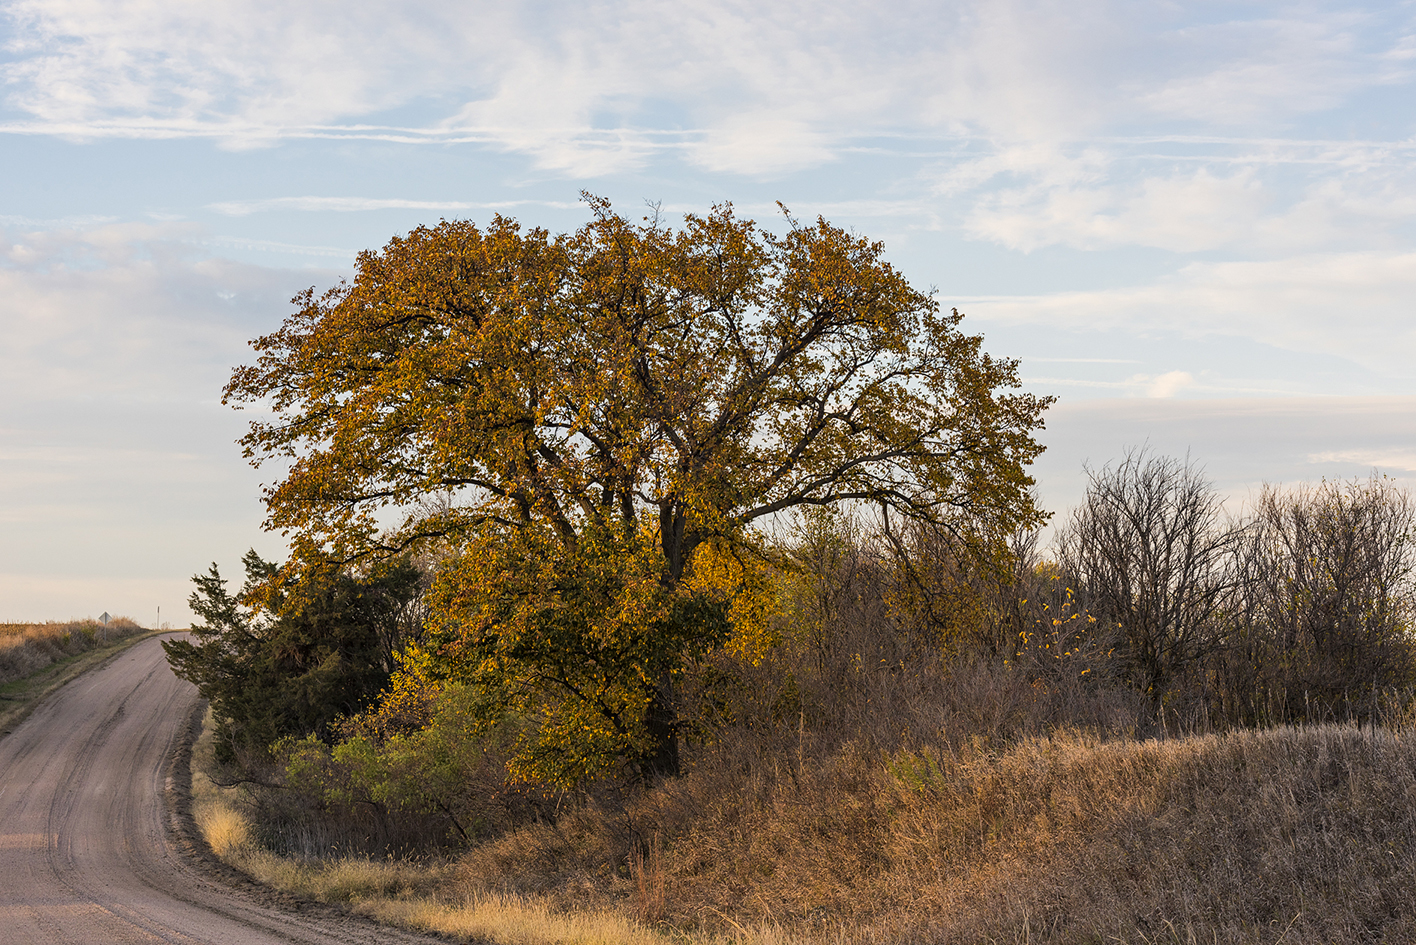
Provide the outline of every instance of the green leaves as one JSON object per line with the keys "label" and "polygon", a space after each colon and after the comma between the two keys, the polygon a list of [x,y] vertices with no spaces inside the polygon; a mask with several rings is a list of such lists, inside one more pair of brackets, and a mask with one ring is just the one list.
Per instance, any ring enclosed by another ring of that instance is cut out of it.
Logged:
{"label": "green leaves", "polygon": [[363,710],[388,682],[392,649],[399,644],[401,609],[418,591],[418,573],[404,562],[358,577],[334,569],[326,562],[308,569],[297,582],[251,552],[245,556],[246,581],[240,596],[231,596],[214,564],[207,575],[194,578],[198,588],[189,605],[204,622],[191,627],[196,643],[182,639],[163,643],[176,674],[194,683],[212,705],[226,745],[261,753],[283,736],[313,734],[326,737],[328,726],[338,718]]}

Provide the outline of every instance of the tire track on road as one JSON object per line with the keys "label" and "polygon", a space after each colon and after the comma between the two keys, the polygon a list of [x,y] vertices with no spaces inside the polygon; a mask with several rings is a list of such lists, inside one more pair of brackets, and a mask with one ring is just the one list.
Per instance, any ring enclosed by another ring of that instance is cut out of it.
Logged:
{"label": "tire track on road", "polygon": [[[104,945],[406,945],[444,941],[380,926],[332,907],[302,903],[266,890],[213,860],[185,821],[182,762],[200,701],[194,687],[171,674],[158,638],[151,638],[59,690],[0,743],[0,943]],[[297,905],[299,912],[277,907],[277,903]]]}

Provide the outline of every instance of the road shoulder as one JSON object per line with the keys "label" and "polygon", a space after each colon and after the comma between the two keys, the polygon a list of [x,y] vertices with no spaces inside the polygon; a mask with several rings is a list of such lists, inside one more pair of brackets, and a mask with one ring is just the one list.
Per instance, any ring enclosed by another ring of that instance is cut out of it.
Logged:
{"label": "road shoulder", "polygon": [[468,941],[461,937],[443,935],[435,931],[410,929],[378,922],[356,912],[346,903],[320,902],[263,883],[218,857],[204,837],[193,816],[193,756],[195,743],[201,737],[208,707],[206,700],[198,700],[188,713],[165,763],[163,780],[166,834],[170,847],[197,873],[236,896],[265,908],[313,919],[329,930],[344,929],[358,934],[348,936],[350,941],[384,940],[390,943],[433,943],[441,941]]}

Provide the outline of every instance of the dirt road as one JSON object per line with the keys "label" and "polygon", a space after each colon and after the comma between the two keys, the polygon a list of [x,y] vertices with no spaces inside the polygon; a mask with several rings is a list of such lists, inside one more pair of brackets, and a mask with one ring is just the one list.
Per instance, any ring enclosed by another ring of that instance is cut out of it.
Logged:
{"label": "dirt road", "polygon": [[135,645],[104,667],[77,678],[37,708],[27,721],[0,742],[0,943],[7,945],[170,943],[216,945],[427,943],[437,940],[381,928],[323,907],[304,914],[270,907],[259,892],[232,890],[177,850],[166,828],[167,760],[183,736],[198,696],[191,685],[173,677],[157,637]]}

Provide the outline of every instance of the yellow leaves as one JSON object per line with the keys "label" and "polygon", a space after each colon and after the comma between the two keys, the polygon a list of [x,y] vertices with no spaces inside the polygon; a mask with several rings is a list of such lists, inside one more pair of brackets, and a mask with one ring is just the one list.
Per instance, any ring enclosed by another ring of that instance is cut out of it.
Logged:
{"label": "yellow leaves", "polygon": [[770,650],[781,642],[775,619],[779,611],[779,589],[767,563],[759,558],[736,555],[721,543],[709,542],[696,548],[686,580],[687,587],[695,593],[722,598],[730,602],[728,617],[733,631],[723,646],[725,650],[757,666]]}
{"label": "yellow leaves", "polygon": [[665,564],[655,530],[644,526],[628,533],[584,524],[575,543],[567,546],[545,530],[510,530],[470,545],[468,552],[450,562],[436,580],[430,602],[437,614],[438,660],[444,670],[488,694],[487,711],[511,713],[531,721],[517,745],[511,770],[518,776],[572,784],[626,758],[642,757],[652,746],[647,719],[648,707],[689,658],[705,653],[727,636],[726,599],[684,582],[676,586],[664,582]]}
{"label": "yellow leaves", "polygon": [[613,213],[607,201],[586,195],[596,218],[577,233],[555,236],[497,217],[485,228],[460,220],[418,229],[360,257],[356,280],[318,298],[307,292],[282,330],[256,341],[261,365],[237,370],[226,390],[227,401],[251,402],[273,394],[279,419],[254,425],[244,441],[251,456],[312,453],[320,460],[297,471],[271,495],[271,523],[323,538],[348,531],[361,504],[400,504],[441,489],[484,493],[477,501],[503,520],[551,524],[566,536],[586,517],[630,522],[645,512],[675,507],[699,535],[725,535],[770,512],[839,496],[903,496],[916,512],[937,500],[989,507],[1010,525],[1035,521],[1022,468],[1039,449],[1029,436],[1046,401],[994,398],[993,388],[1017,384],[1012,364],[982,357],[977,339],[958,334],[959,315],[946,315],[883,260],[884,247],[818,220],[775,237],[721,204],[675,230],[656,217],[639,226]]}

